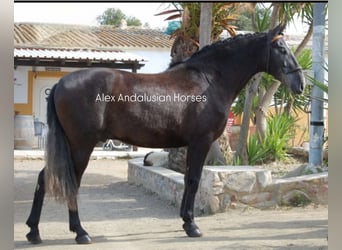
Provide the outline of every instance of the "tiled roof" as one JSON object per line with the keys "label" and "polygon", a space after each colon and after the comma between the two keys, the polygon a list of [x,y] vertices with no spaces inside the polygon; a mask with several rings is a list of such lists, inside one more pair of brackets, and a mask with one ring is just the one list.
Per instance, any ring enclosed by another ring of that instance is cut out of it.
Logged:
{"label": "tiled roof", "polygon": [[89,67],[102,67],[122,69],[129,69],[135,72],[143,66],[148,61],[139,56],[127,52],[110,50],[75,49],[67,49],[63,48],[59,49],[41,48],[14,48],[14,65],[18,66],[34,66],[57,67],[76,67],[80,68]]}
{"label": "tiled roof", "polygon": [[142,57],[125,52],[119,51],[105,51],[101,50],[79,49],[54,49],[32,48],[14,48],[14,58],[28,59],[32,59],[39,58],[40,60],[45,59],[45,60],[50,59],[58,59],[62,60],[64,59],[81,61],[81,60],[104,61],[121,61],[126,62],[133,61],[137,61],[141,62],[146,61]]}
{"label": "tiled roof", "polygon": [[57,24],[29,23],[14,23],[14,46],[18,48],[20,47],[57,48],[83,48],[102,50],[106,50],[134,48],[171,48],[173,42],[169,37],[169,36],[160,31],[151,29],[132,28],[122,29],[106,25],[96,26],[75,25]]}

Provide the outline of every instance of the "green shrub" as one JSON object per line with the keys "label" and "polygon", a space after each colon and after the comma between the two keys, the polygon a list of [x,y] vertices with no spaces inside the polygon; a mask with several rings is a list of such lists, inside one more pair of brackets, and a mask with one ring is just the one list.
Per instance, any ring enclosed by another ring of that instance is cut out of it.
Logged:
{"label": "green shrub", "polygon": [[285,114],[270,115],[267,120],[267,127],[265,137],[261,140],[258,139],[257,135],[250,136],[247,146],[247,151],[249,163],[251,165],[260,164],[264,162],[285,159],[289,140],[293,139],[295,135],[295,124],[296,120],[293,116]]}
{"label": "green shrub", "polygon": [[263,147],[267,148],[269,152],[269,160],[280,160],[285,158],[288,146],[289,141],[294,138],[295,134],[295,124],[296,120],[293,116],[286,114],[278,114],[276,115],[271,115],[267,120],[267,127],[265,137],[263,144]]}
{"label": "green shrub", "polygon": [[253,135],[249,137],[247,145],[247,149],[248,161],[250,165],[255,165],[261,163],[265,160],[266,160],[268,153],[268,149],[263,147],[263,143],[258,140],[257,135]]}

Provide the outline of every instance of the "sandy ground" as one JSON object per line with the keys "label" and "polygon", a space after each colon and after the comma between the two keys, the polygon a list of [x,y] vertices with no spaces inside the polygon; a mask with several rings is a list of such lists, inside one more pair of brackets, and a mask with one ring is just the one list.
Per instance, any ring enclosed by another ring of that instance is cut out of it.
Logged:
{"label": "sandy ground", "polygon": [[204,234],[203,238],[188,238],[182,230],[182,220],[178,217],[179,211],[175,206],[142,188],[127,183],[127,160],[95,160],[91,161],[83,178],[79,198],[79,206],[80,216],[84,227],[93,239],[93,244],[80,246],[75,243],[74,239],[75,235],[68,231],[68,217],[65,205],[58,204],[49,198],[45,201],[41,218],[40,230],[43,243],[39,245],[33,245],[27,242],[25,236],[29,229],[25,224],[30,210],[37,176],[44,163],[40,160],[15,160],[15,184],[14,239],[15,249],[81,249],[136,249],[160,250],[169,249],[239,249],[296,249],[300,250],[311,249],[328,249],[327,237],[328,233],[328,208],[324,206],[300,208],[284,208],[272,210],[238,209],[223,213],[207,216],[197,217],[196,221]]}

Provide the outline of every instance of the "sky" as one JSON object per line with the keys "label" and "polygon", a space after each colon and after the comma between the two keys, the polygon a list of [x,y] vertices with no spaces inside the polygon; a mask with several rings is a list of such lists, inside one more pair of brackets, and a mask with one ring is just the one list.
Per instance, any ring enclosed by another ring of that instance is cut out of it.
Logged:
{"label": "sky", "polygon": [[167,21],[162,21],[167,17],[163,16],[154,16],[155,14],[161,12],[170,5],[166,3],[124,3],[58,3],[14,3],[14,22],[30,22],[53,23],[78,24],[85,25],[98,25],[95,18],[100,15],[108,8],[118,8],[127,16],[133,16],[139,19],[144,25],[147,21],[151,28],[161,28],[167,26]]}
{"label": "sky", "polygon": [[[125,2],[117,3],[87,3],[83,2],[75,3],[41,3],[38,2],[34,3],[14,3],[14,22],[30,22],[53,23],[75,24],[88,25],[98,25],[95,18],[100,15],[108,8],[118,8],[127,16],[133,16],[139,19],[143,24],[148,23],[151,28],[167,28],[168,22],[163,20],[168,16],[154,16],[155,14],[167,9],[170,3],[147,2],[137,3],[138,2],[132,3]],[[303,30],[302,24],[298,23],[287,28],[286,33],[292,34],[295,33],[301,33]]]}

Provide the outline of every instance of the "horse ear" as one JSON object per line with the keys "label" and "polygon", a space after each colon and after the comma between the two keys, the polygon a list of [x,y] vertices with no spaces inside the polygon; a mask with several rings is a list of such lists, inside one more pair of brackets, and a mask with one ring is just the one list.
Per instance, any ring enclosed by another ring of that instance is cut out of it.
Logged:
{"label": "horse ear", "polygon": [[270,37],[272,37],[272,38],[278,35],[282,34],[283,30],[285,29],[286,25],[285,23],[281,23],[273,29],[269,31]]}

